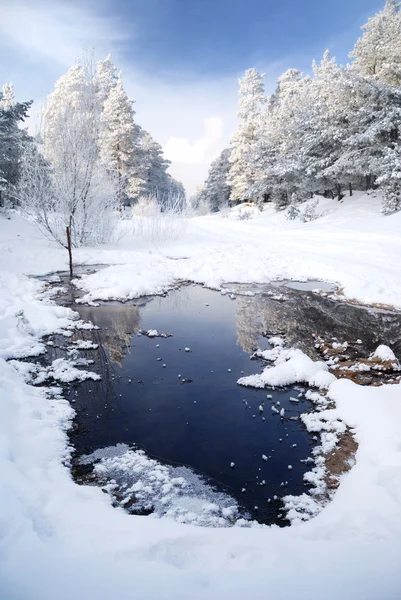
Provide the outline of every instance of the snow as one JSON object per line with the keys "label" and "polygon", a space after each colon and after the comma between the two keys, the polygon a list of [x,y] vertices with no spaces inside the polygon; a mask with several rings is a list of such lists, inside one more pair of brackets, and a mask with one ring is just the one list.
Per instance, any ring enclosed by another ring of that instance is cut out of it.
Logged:
{"label": "snow", "polygon": [[77,350],[89,350],[96,349],[98,348],[98,344],[94,343],[89,340],[77,340],[73,342],[73,348]]}
{"label": "snow", "polygon": [[379,345],[373,354],[372,353],[371,359],[378,359],[382,361],[397,361],[393,351],[387,346],[385,345],[380,345],[380,347]]}
{"label": "snow", "polygon": [[[219,289],[225,282],[264,283],[278,279],[295,280],[319,279],[336,282],[341,286],[346,297],[369,303],[399,304],[401,295],[401,278],[395,258],[400,255],[401,243],[398,233],[401,223],[401,213],[386,217],[380,214],[380,198],[356,192],[352,198],[347,198],[341,203],[321,198],[319,204],[321,218],[310,223],[288,222],[283,212],[275,213],[270,206],[247,222],[212,215],[191,219],[182,239],[167,245],[161,254],[137,252],[131,249],[127,237],[122,240],[120,251],[103,249],[96,253],[96,262],[91,251],[80,249],[77,255],[85,262],[116,263],[94,274],[84,277],[80,285],[85,293],[85,300],[116,298],[128,299],[152,293],[161,294],[176,280],[190,280]],[[278,299],[283,300],[286,296],[278,295]]]}
{"label": "snow", "polygon": [[[284,386],[296,383],[304,382],[320,388],[328,388],[330,384],[335,380],[335,376],[328,372],[328,366],[324,363],[320,361],[314,361],[298,349],[284,349],[281,345],[275,348],[276,351],[269,360],[274,360],[274,366],[265,368],[262,373],[248,376],[238,379],[238,384],[249,387],[263,388],[267,386]],[[261,355],[267,355],[262,350]]]}
{"label": "snow", "polygon": [[[331,377],[324,364],[309,360],[294,350],[282,348],[274,360],[279,362],[253,377],[263,387],[293,380],[305,380],[318,388],[323,386],[336,408],[324,408],[306,424],[320,436],[326,450],[334,445],[334,437],[343,426],[351,427],[358,443],[355,466],[341,478],[340,488],[322,511],[310,494],[292,501],[295,515],[300,515],[300,504],[317,516],[305,522],[295,516],[293,527],[203,527],[180,523],[168,516],[136,517],[112,506],[110,496],[97,487],[74,484],[69,471],[70,452],[66,430],[74,413],[57,388],[35,388],[23,380],[30,377],[30,368],[20,360],[45,351],[41,337],[56,331],[69,335],[74,328],[93,327],[78,321],[73,311],[52,304],[42,282],[27,278],[67,268],[67,253],[43,238],[30,223],[13,214],[11,220],[0,218],[1,271],[0,276],[0,396],[3,410],[0,422],[1,539],[0,596],[8,600],[131,599],[134,591],[143,600],[219,599],[265,598],[267,593],[278,600],[336,599],[392,600],[401,597],[399,569],[401,558],[401,453],[400,448],[401,384],[365,387]],[[182,237],[163,247],[161,254],[127,233],[118,246],[83,248],[75,252],[76,262],[111,265],[92,275],[85,276],[80,284],[88,299],[133,298],[143,294],[162,293],[179,280],[187,279],[219,288],[224,283],[266,283],[275,279],[319,279],[339,282],[348,298],[401,306],[400,239],[401,214],[385,217],[379,214],[380,199],[358,193],[342,202],[320,200],[321,218],[310,223],[287,222],[283,213],[274,213],[270,207],[243,223],[234,217],[207,216],[191,219]],[[217,503],[210,499],[203,514],[215,515]],[[217,518],[232,520],[228,504]],[[61,374],[80,368],[59,364]],[[309,476],[319,484],[319,471]]]}

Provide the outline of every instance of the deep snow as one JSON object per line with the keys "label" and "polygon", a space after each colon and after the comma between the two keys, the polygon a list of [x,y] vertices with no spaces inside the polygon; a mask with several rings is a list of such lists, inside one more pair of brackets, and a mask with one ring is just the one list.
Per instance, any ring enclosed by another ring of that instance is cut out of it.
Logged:
{"label": "deep snow", "polygon": [[[14,215],[10,220],[0,217],[1,272],[0,277],[0,394],[2,407],[0,457],[1,490],[0,541],[0,598],[9,600],[132,599],[242,598],[307,599],[334,599],[395,600],[401,597],[401,384],[365,388],[346,380],[327,381],[329,397],[336,401],[336,417],[354,430],[358,446],[355,466],[344,477],[332,502],[312,520],[284,529],[274,527],[215,529],[181,525],[168,519],[132,516],[112,507],[109,499],[99,488],[75,485],[68,470],[69,451],[65,429],[74,413],[56,388],[32,388],[8,360],[37,355],[44,349],[40,337],[55,330],[68,333],[74,325],[74,312],[51,304],[40,282],[26,278],[27,274],[40,274],[66,268],[67,253],[46,240],[31,224]],[[248,221],[212,216],[193,218],[179,239],[164,243],[161,231],[156,245],[129,233],[116,246],[76,251],[75,261],[113,265],[83,279],[82,286],[90,300],[113,297],[133,297],[146,293],[161,293],[178,279],[189,279],[218,287],[224,282],[264,282],[278,278],[292,279],[319,278],[339,282],[347,296],[366,302],[401,304],[400,238],[401,214],[383,218],[379,212],[380,199],[357,194],[341,203],[321,200],[320,206],[327,214],[313,223],[286,222],[284,214],[268,210]],[[131,222],[122,223],[129,231]]]}

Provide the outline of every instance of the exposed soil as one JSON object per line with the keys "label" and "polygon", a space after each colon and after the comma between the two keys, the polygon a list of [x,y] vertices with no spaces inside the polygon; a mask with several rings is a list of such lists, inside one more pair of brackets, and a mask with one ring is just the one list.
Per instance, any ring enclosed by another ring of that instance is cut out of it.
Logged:
{"label": "exposed soil", "polygon": [[349,471],[355,463],[355,457],[358,446],[350,430],[349,430],[340,437],[336,448],[326,456],[326,463],[327,475],[325,479],[326,484],[329,490],[333,490],[337,489],[340,483],[340,479],[341,475]]}

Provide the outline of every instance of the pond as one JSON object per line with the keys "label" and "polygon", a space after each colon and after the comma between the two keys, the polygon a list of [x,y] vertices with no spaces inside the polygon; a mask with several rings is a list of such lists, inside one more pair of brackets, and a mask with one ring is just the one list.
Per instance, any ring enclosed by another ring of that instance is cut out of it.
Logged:
{"label": "pond", "polygon": [[[201,475],[216,489],[233,497],[249,517],[263,523],[285,524],[280,497],[289,494],[299,495],[308,489],[302,475],[312,467],[306,462],[316,442],[299,419],[300,414],[312,409],[311,403],[303,396],[303,387],[263,390],[241,387],[236,383],[239,377],[259,372],[266,364],[261,360],[249,360],[254,349],[268,347],[266,336],[277,334],[285,336],[288,346],[298,346],[316,360],[313,333],[345,340],[361,340],[361,351],[369,353],[380,343],[391,344],[396,353],[400,351],[401,330],[400,317],[398,313],[369,311],[360,307],[337,303],[316,294],[286,287],[278,297],[276,287],[254,287],[255,296],[241,295],[247,288],[236,286],[236,292],[221,293],[194,285],[184,285],[165,296],[142,299],[128,303],[104,303],[96,307],[79,305],[74,307],[82,318],[95,324],[100,329],[76,332],[75,339],[92,340],[100,347],[84,354],[95,361],[90,368],[103,376],[100,381],[85,381],[68,391],[77,413],[76,426],[69,436],[79,458],[97,450],[124,444],[145,450],[146,454],[163,464],[184,466]],[[151,337],[139,334],[140,330],[154,330],[172,335],[168,337]],[[272,410],[272,406],[285,409],[285,419]]]}

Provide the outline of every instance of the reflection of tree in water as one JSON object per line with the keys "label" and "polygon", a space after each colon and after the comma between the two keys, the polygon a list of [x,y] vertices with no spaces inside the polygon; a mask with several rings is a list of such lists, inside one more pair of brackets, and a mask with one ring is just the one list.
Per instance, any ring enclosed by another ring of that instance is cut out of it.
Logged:
{"label": "reflection of tree in water", "polygon": [[251,352],[258,344],[258,337],[262,331],[282,331],[289,347],[298,347],[313,357],[316,353],[314,346],[313,333],[329,339],[334,336],[343,341],[360,339],[364,342],[361,349],[371,353],[379,344],[386,344],[392,347],[396,355],[401,356],[401,314],[374,310],[337,302],[311,293],[289,291],[286,302],[278,302],[265,295],[258,295],[251,299],[238,298],[237,325],[238,341],[246,352]]}
{"label": "reflection of tree in water", "polygon": [[259,343],[258,340],[264,329],[260,317],[260,307],[258,301],[258,297],[249,298],[237,297],[237,305],[236,309],[237,321],[237,344],[241,345],[242,349],[246,352],[250,353],[258,348]]}
{"label": "reflection of tree in water", "polygon": [[99,336],[101,345],[108,350],[110,359],[112,362],[121,366],[124,358],[130,351],[130,344],[133,334],[139,329],[140,321],[140,316],[139,307],[132,305],[127,305],[121,306],[109,305],[92,308],[82,307],[79,311],[82,318],[89,320],[100,328]]}

